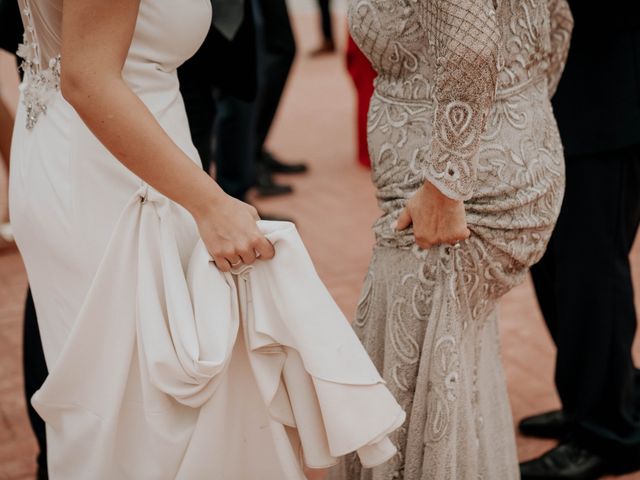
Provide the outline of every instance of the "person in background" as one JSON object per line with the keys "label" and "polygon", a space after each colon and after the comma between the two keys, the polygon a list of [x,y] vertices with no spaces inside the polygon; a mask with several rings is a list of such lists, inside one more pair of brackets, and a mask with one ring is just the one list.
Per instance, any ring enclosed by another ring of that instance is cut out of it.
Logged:
{"label": "person in background", "polygon": [[371,165],[368,149],[367,136],[367,118],[371,99],[374,89],[374,80],[377,74],[369,61],[349,35],[346,56],[346,63],[347,69],[354,83],[357,95],[357,147],[358,162],[365,167],[370,167]]}
{"label": "person in background", "polygon": [[[256,33],[252,2],[241,0],[212,0],[213,8],[218,13],[213,19],[212,27],[203,44],[196,54],[178,69],[181,90],[185,103],[192,139],[199,153],[205,171],[215,175],[217,182],[227,194],[246,202],[248,192],[256,183],[256,162],[254,155],[253,113],[257,87]],[[261,218],[280,219],[285,217],[262,213]],[[222,69],[210,66],[234,64],[234,68]],[[272,188],[279,187],[268,174],[266,181],[271,183]],[[291,191],[290,187],[284,186],[287,194]],[[235,61],[239,58],[246,60],[239,63]],[[215,172],[211,165],[215,163]]]}
{"label": "person in background", "polygon": [[318,0],[318,4],[320,12],[321,22],[322,40],[321,45],[311,52],[311,56],[315,57],[326,54],[334,53],[336,49],[333,32],[332,21],[330,6],[330,0]]}
{"label": "person in background", "polygon": [[[308,169],[304,164],[288,164],[281,162],[264,150],[264,144],[274,118],[295,55],[295,45],[285,1],[267,2],[261,0],[212,0],[214,10],[218,12],[213,18],[213,27],[199,51],[178,70],[193,140],[201,157],[204,170],[208,171],[215,160],[216,178],[223,190],[233,197],[246,202],[249,189],[255,186],[259,195],[270,196],[292,193],[292,187],[275,182],[273,173],[302,173]],[[210,68],[212,65],[233,65],[233,68]],[[268,214],[262,218],[276,218]]]}
{"label": "person in background", "polygon": [[640,467],[640,377],[632,359],[632,348],[637,326],[629,257],[640,219],[640,3],[617,1],[605,6],[579,0],[569,0],[576,24],[566,69],[552,102],[566,154],[566,189],[563,206],[547,252],[531,272],[541,311],[557,350],[555,381],[562,409],[526,418],[520,424],[520,430],[527,435],[560,439],[560,444],[540,457],[521,464],[522,479],[589,479]]}
{"label": "person in background", "polygon": [[[44,480],[48,479],[45,423],[37,413],[31,404],[30,400],[33,395],[43,384],[48,374],[37,321],[37,317],[30,289],[26,295],[23,328],[23,374],[25,398],[30,423],[38,444],[36,480]],[[0,0],[0,48],[14,55],[22,38],[22,22],[17,2],[13,0]],[[0,99],[0,152],[6,164],[7,172],[9,166],[11,135],[13,128],[13,117],[4,103]]]}
{"label": "person in background", "polygon": [[[273,180],[273,174],[297,174],[306,172],[309,168],[303,163],[286,163],[281,161],[265,148],[266,141],[281,102],[283,92],[288,79],[295,55],[296,47],[287,7],[286,0],[252,0],[254,9],[257,45],[257,90],[253,115],[253,153],[256,169],[256,187],[258,194],[266,196],[292,192],[291,186],[276,184]],[[220,136],[219,141],[224,139]]]}
{"label": "person in background", "polygon": [[[213,17],[212,27],[200,49],[178,69],[180,89],[184,99],[192,138],[200,156],[204,170],[210,173],[214,162],[216,180],[226,193],[245,202],[247,191],[253,186],[255,174],[254,162],[249,151],[247,138],[250,133],[251,106],[256,94],[256,43],[251,1],[237,0],[212,0],[213,9],[218,13]],[[212,145],[215,127],[217,136],[227,139],[219,142],[214,156]],[[225,101],[233,102],[246,107],[229,112]],[[233,64],[234,68],[211,68],[212,66]],[[221,124],[225,125],[226,130],[216,131]],[[237,116],[231,120],[227,117],[237,112]],[[243,58],[243,62],[236,62],[237,58]]]}

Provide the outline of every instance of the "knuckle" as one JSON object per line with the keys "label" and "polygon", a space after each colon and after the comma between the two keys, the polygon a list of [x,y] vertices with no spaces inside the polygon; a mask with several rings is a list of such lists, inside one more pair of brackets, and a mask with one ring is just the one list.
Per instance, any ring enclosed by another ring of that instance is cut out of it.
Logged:
{"label": "knuckle", "polygon": [[226,258],[234,257],[236,254],[236,252],[234,248],[224,248],[220,255]]}
{"label": "knuckle", "polygon": [[246,250],[248,251],[243,251],[241,252],[241,256],[244,262],[247,263],[251,263],[255,260],[256,256],[254,251],[252,250]]}
{"label": "knuckle", "polygon": [[262,242],[263,238],[260,234],[256,233],[257,234],[253,234],[250,239],[250,244],[252,247],[260,245]]}
{"label": "knuckle", "polygon": [[273,247],[273,245],[268,242],[264,245],[264,247],[261,251],[261,257],[264,259],[269,259],[273,258],[275,254],[275,250]]}

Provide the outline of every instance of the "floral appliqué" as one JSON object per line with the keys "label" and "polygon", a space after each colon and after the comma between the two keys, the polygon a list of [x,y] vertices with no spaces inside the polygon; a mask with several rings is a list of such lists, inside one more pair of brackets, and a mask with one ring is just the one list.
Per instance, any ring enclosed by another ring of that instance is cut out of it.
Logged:
{"label": "floral appliqu\u00e9", "polygon": [[31,9],[27,3],[23,11],[26,25],[22,44],[20,44],[16,53],[22,60],[20,68],[24,71],[24,79],[20,87],[22,94],[22,101],[26,109],[26,128],[30,130],[34,128],[40,116],[46,113],[48,104],[51,98],[60,88],[60,54],[50,59],[46,68],[42,68],[40,50],[35,38]]}

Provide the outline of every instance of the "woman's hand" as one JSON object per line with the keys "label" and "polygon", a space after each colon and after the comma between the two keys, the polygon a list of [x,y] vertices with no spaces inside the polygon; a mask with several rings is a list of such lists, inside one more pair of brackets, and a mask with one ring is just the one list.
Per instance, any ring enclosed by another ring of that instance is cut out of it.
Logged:
{"label": "woman's hand", "polygon": [[440,192],[437,188],[427,181],[423,185],[408,202],[397,221],[396,230],[404,230],[412,224],[416,242],[421,248],[426,249],[439,244],[452,244],[469,238],[470,232],[466,224],[464,202],[451,199]]}
{"label": "woman's hand", "polygon": [[193,215],[198,226],[201,237],[219,270],[226,272],[241,264],[250,265],[258,258],[267,260],[273,258],[275,253],[273,246],[258,229],[256,221],[260,219],[255,208],[228,195],[220,194],[216,202],[211,202],[208,207]]}

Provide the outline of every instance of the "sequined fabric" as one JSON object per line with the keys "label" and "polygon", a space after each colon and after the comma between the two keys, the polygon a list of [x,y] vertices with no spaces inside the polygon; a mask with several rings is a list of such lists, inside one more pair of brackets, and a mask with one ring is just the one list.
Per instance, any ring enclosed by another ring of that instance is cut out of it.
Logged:
{"label": "sequined fabric", "polygon": [[[368,135],[374,185],[382,215],[375,224],[376,246],[358,309],[354,327],[395,396],[408,413],[408,422],[392,437],[400,452],[389,464],[370,470],[365,469],[351,456],[331,473],[331,480],[433,480],[511,480],[519,477],[512,421],[500,359],[495,304],[504,293],[523,280],[528,268],[541,257],[558,215],[564,188],[563,152],[549,100],[560,77],[567,54],[572,26],[572,17],[565,0],[352,0],[349,11],[350,33],[378,72],[369,114]],[[416,246],[410,229],[398,234],[392,226],[405,204],[426,179],[448,196],[464,200],[471,237],[457,248],[442,246],[423,251]]]}

